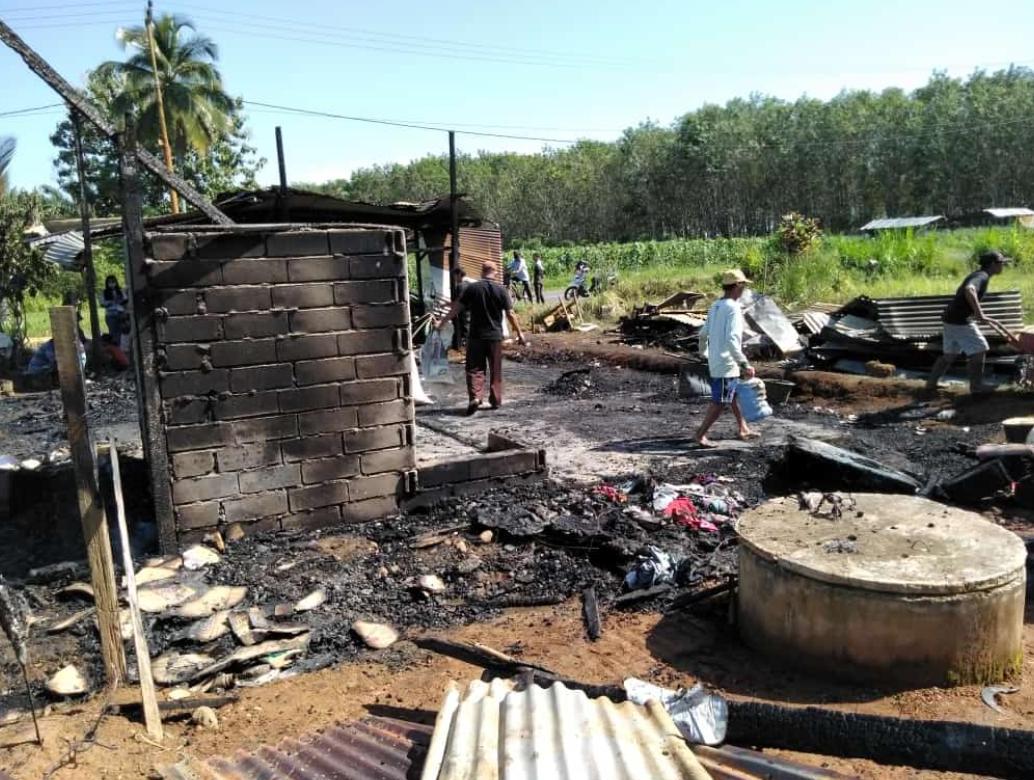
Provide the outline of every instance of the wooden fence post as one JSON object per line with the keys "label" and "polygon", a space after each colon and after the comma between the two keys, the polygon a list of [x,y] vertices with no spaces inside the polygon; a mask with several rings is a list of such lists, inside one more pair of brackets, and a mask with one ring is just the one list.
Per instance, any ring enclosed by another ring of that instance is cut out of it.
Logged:
{"label": "wooden fence post", "polygon": [[51,325],[71,453],[77,488],[79,510],[87,551],[100,634],[102,655],[109,685],[126,679],[126,663],[120,631],[116,584],[111,547],[104,507],[99,494],[94,445],[88,429],[85,384],[79,350],[78,324],[75,307],[61,306],[50,309]]}

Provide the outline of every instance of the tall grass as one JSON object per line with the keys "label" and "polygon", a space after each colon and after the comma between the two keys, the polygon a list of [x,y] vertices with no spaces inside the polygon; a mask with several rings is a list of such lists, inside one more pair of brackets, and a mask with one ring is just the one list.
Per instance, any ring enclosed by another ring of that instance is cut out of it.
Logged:
{"label": "tall grass", "polygon": [[1019,289],[1023,294],[1026,319],[1034,321],[1034,231],[1016,227],[927,232],[887,232],[872,236],[826,235],[806,253],[789,258],[772,240],[761,238],[721,239],[696,239],[540,249],[547,268],[547,287],[554,290],[567,285],[575,261],[588,259],[595,273],[617,272],[620,279],[600,308],[620,314],[646,301],[656,301],[682,288],[715,293],[721,270],[738,266],[754,279],[757,288],[774,296],[787,309],[798,309],[815,302],[840,303],[862,294],[878,297],[948,294],[956,289],[962,277],[975,267],[977,254],[988,249],[998,249],[1015,258],[1016,264],[992,282],[992,290]]}

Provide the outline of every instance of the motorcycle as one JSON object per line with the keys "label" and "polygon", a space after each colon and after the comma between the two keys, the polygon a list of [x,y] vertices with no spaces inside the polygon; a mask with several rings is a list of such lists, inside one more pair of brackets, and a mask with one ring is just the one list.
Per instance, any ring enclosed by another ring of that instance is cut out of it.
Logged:
{"label": "motorcycle", "polygon": [[570,284],[565,290],[563,295],[565,302],[570,302],[579,297],[588,297],[602,292],[617,282],[617,273],[610,273],[606,277],[596,276],[589,277],[589,268],[587,264],[576,267],[575,274]]}

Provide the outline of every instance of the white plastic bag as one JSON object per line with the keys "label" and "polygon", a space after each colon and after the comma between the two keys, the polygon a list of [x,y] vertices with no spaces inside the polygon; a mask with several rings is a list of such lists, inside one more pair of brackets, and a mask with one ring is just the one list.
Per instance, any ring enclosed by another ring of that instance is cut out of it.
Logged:
{"label": "white plastic bag", "polygon": [[421,351],[421,375],[425,383],[432,383],[453,384],[455,379],[450,375],[447,352],[452,340],[453,328],[451,324],[446,324],[441,330],[431,329]]}

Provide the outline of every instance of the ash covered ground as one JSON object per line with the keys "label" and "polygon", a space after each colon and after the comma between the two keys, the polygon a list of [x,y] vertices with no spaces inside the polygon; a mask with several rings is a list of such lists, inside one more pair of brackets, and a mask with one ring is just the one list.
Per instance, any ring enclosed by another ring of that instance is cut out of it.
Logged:
{"label": "ash covered ground", "polygon": [[[716,431],[727,440],[719,451],[695,450],[690,437],[706,402],[678,398],[674,377],[590,364],[549,366],[508,364],[507,401],[501,410],[465,418],[456,413],[464,404],[462,384],[430,388],[440,404],[420,411],[417,423],[465,441],[482,440],[489,430],[503,430],[529,446],[545,448],[555,478],[538,483],[515,483],[388,520],[328,533],[293,533],[247,539],[230,546],[219,563],[183,577],[208,585],[241,585],[249,589],[238,609],[293,603],[317,589],[326,589],[327,601],[314,610],[284,618],[311,627],[311,644],[294,668],[303,670],[357,658],[369,652],[349,630],[354,619],[389,623],[406,636],[488,618],[510,606],[561,601],[595,585],[603,610],[611,609],[637,552],[650,545],[690,562],[683,587],[704,587],[735,571],[735,547],[731,523],[719,523],[717,532],[690,528],[673,521],[645,524],[627,511],[630,505],[649,508],[652,489],[666,482],[681,485],[718,478],[748,508],[774,492],[792,492],[810,485],[812,474],[774,485],[768,477],[794,435],[820,437],[926,479],[955,473],[976,464],[974,448],[998,435],[997,423],[961,427],[936,420],[935,408],[906,404],[881,414],[855,417],[810,400],[778,407],[774,418],[760,423],[761,441],[749,444],[728,439],[732,425],[726,419]],[[55,583],[25,587],[32,610],[49,621],[36,627],[30,647],[37,682],[67,663],[77,662],[97,685],[100,678],[98,638],[91,618],[60,634],[46,635],[46,626],[87,606],[87,602],[58,600]],[[176,639],[190,621],[149,616],[152,652],[204,652],[218,659],[238,647],[231,633],[207,645]],[[20,701],[18,670],[4,645],[1,708]],[[438,575],[446,585],[443,593],[430,595],[413,584],[421,575]],[[459,527],[446,541],[425,547],[412,546],[423,533]],[[597,491],[601,485],[624,486],[639,483],[624,503]],[[662,609],[671,596],[641,603],[636,609]],[[405,661],[404,644],[388,651],[384,658]],[[494,541],[482,543],[480,533],[491,529]]]}

